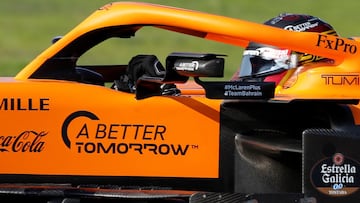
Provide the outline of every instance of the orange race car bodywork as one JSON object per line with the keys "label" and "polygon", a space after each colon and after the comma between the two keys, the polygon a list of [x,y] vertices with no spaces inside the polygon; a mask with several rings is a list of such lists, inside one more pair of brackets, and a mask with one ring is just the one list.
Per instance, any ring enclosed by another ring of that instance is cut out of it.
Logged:
{"label": "orange race car bodywork", "polygon": [[[242,193],[297,193],[293,197],[285,196],[284,202],[309,197],[330,202],[359,200],[359,159],[358,140],[360,117],[358,102],[360,98],[360,49],[360,44],[356,38],[350,39],[316,33],[292,32],[241,20],[194,11],[144,3],[125,2],[108,4],[98,10],[43,52],[14,77],[0,79],[0,118],[1,122],[0,139],[1,162],[0,173],[0,193],[6,195],[22,188],[52,192],[53,187],[45,184],[55,184],[54,189],[64,191],[81,190],[81,185],[118,185],[121,190],[83,189],[79,198],[91,196],[107,198],[110,193],[116,198],[141,199],[138,192],[126,189],[150,189],[144,199],[159,198],[188,198],[198,192],[221,192],[238,194],[237,199],[247,200]],[[334,59],[334,64],[321,66],[296,73],[275,87],[274,84],[247,84],[227,81],[223,82],[201,81],[199,77],[219,77],[224,73],[192,73],[173,70],[173,60],[188,58],[196,60],[222,60],[222,55],[177,53],[170,54],[166,66],[167,78],[143,78],[136,93],[122,92],[108,87],[103,83],[112,82],[125,73],[127,65],[77,66],[77,59],[95,45],[112,37],[131,38],[139,29],[150,26],[241,47],[245,47],[250,40]],[[158,94],[158,84],[176,83],[182,95],[166,96]],[[333,165],[331,159],[335,154],[347,162]],[[330,189],[336,185],[347,185],[346,189]],[[255,197],[259,200],[272,198],[266,196]],[[186,80],[194,76],[196,84]],[[52,194],[45,197],[59,198]],[[328,181],[317,177],[329,177]],[[71,184],[64,188],[61,184]],[[76,192],[70,192],[72,198]]]}

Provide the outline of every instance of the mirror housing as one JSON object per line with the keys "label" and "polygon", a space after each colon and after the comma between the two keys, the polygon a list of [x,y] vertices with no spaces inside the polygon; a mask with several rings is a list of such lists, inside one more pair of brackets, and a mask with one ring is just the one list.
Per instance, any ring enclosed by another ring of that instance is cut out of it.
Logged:
{"label": "mirror housing", "polygon": [[167,71],[173,71],[177,74],[181,76],[192,77],[224,77],[224,58],[220,57],[226,55],[211,54],[207,53],[194,53],[174,52],[167,57],[166,62]]}

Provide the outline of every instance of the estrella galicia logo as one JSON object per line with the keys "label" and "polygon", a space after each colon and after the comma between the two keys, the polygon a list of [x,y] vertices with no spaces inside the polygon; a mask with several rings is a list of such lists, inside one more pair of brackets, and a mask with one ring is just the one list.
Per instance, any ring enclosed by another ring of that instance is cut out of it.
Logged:
{"label": "estrella galicia logo", "polygon": [[71,143],[67,132],[69,124],[75,119],[79,117],[86,117],[92,120],[99,120],[99,118],[94,114],[90,112],[86,111],[78,111],[69,115],[65,120],[62,126],[62,137],[63,141],[68,148],[70,149],[71,147]]}
{"label": "estrella galicia logo", "polygon": [[359,189],[360,185],[360,177],[359,173],[360,165],[358,162],[340,153],[335,153],[332,157],[328,157],[320,161],[312,168],[310,176],[311,176],[311,181],[314,187],[320,192],[326,195],[333,196],[346,196],[351,194],[355,192]]}

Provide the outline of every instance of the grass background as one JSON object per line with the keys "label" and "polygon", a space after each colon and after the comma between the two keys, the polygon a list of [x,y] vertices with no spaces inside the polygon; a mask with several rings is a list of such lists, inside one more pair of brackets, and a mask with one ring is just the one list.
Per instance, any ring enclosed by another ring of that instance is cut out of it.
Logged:
{"label": "grass background", "polygon": [[[109,2],[104,0],[6,0],[0,0],[0,76],[13,76],[37,55],[49,46],[52,37],[65,34],[98,8]],[[345,37],[356,36],[360,36],[360,1],[356,0],[331,1],[327,0],[304,0],[300,1],[282,0],[142,0],[148,2],[180,7],[233,17],[260,23],[281,13],[285,12],[310,14],[319,17],[333,25],[339,34]],[[226,77],[228,77],[237,67],[241,59],[241,49],[222,45],[218,43],[206,42],[191,39],[189,40],[180,35],[172,35],[165,40],[166,33],[156,33],[150,32],[142,35],[144,35],[156,44],[156,49],[147,42],[143,41],[131,42],[130,47],[137,51],[142,50],[155,53],[156,54],[169,53],[168,51],[203,51],[210,52],[217,50],[230,56],[226,63]],[[110,48],[104,52],[106,56],[104,60],[108,58],[121,56],[128,59],[134,54],[131,51],[109,50],[116,47],[110,46]],[[90,58],[96,60],[96,55],[90,55]]]}

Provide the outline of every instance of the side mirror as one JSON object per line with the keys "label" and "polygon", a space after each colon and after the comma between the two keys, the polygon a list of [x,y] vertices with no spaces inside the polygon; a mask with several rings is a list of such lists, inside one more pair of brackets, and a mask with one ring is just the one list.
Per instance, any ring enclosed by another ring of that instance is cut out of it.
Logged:
{"label": "side mirror", "polygon": [[[169,55],[166,59],[166,70],[165,76],[160,78],[144,76],[140,77],[137,82],[136,95],[136,99],[142,99],[153,96],[161,95],[161,85],[164,84],[181,83],[185,83],[190,77],[194,77],[196,82],[199,77],[223,77],[224,73],[224,58],[220,57],[226,55],[211,54],[175,52]],[[202,83],[198,82],[200,84],[205,87]]]}
{"label": "side mirror", "polygon": [[174,52],[168,56],[166,60],[166,64],[167,70],[171,70],[175,72],[179,75],[189,77],[223,77],[224,73],[224,58],[219,57],[224,55],[195,53]]}

